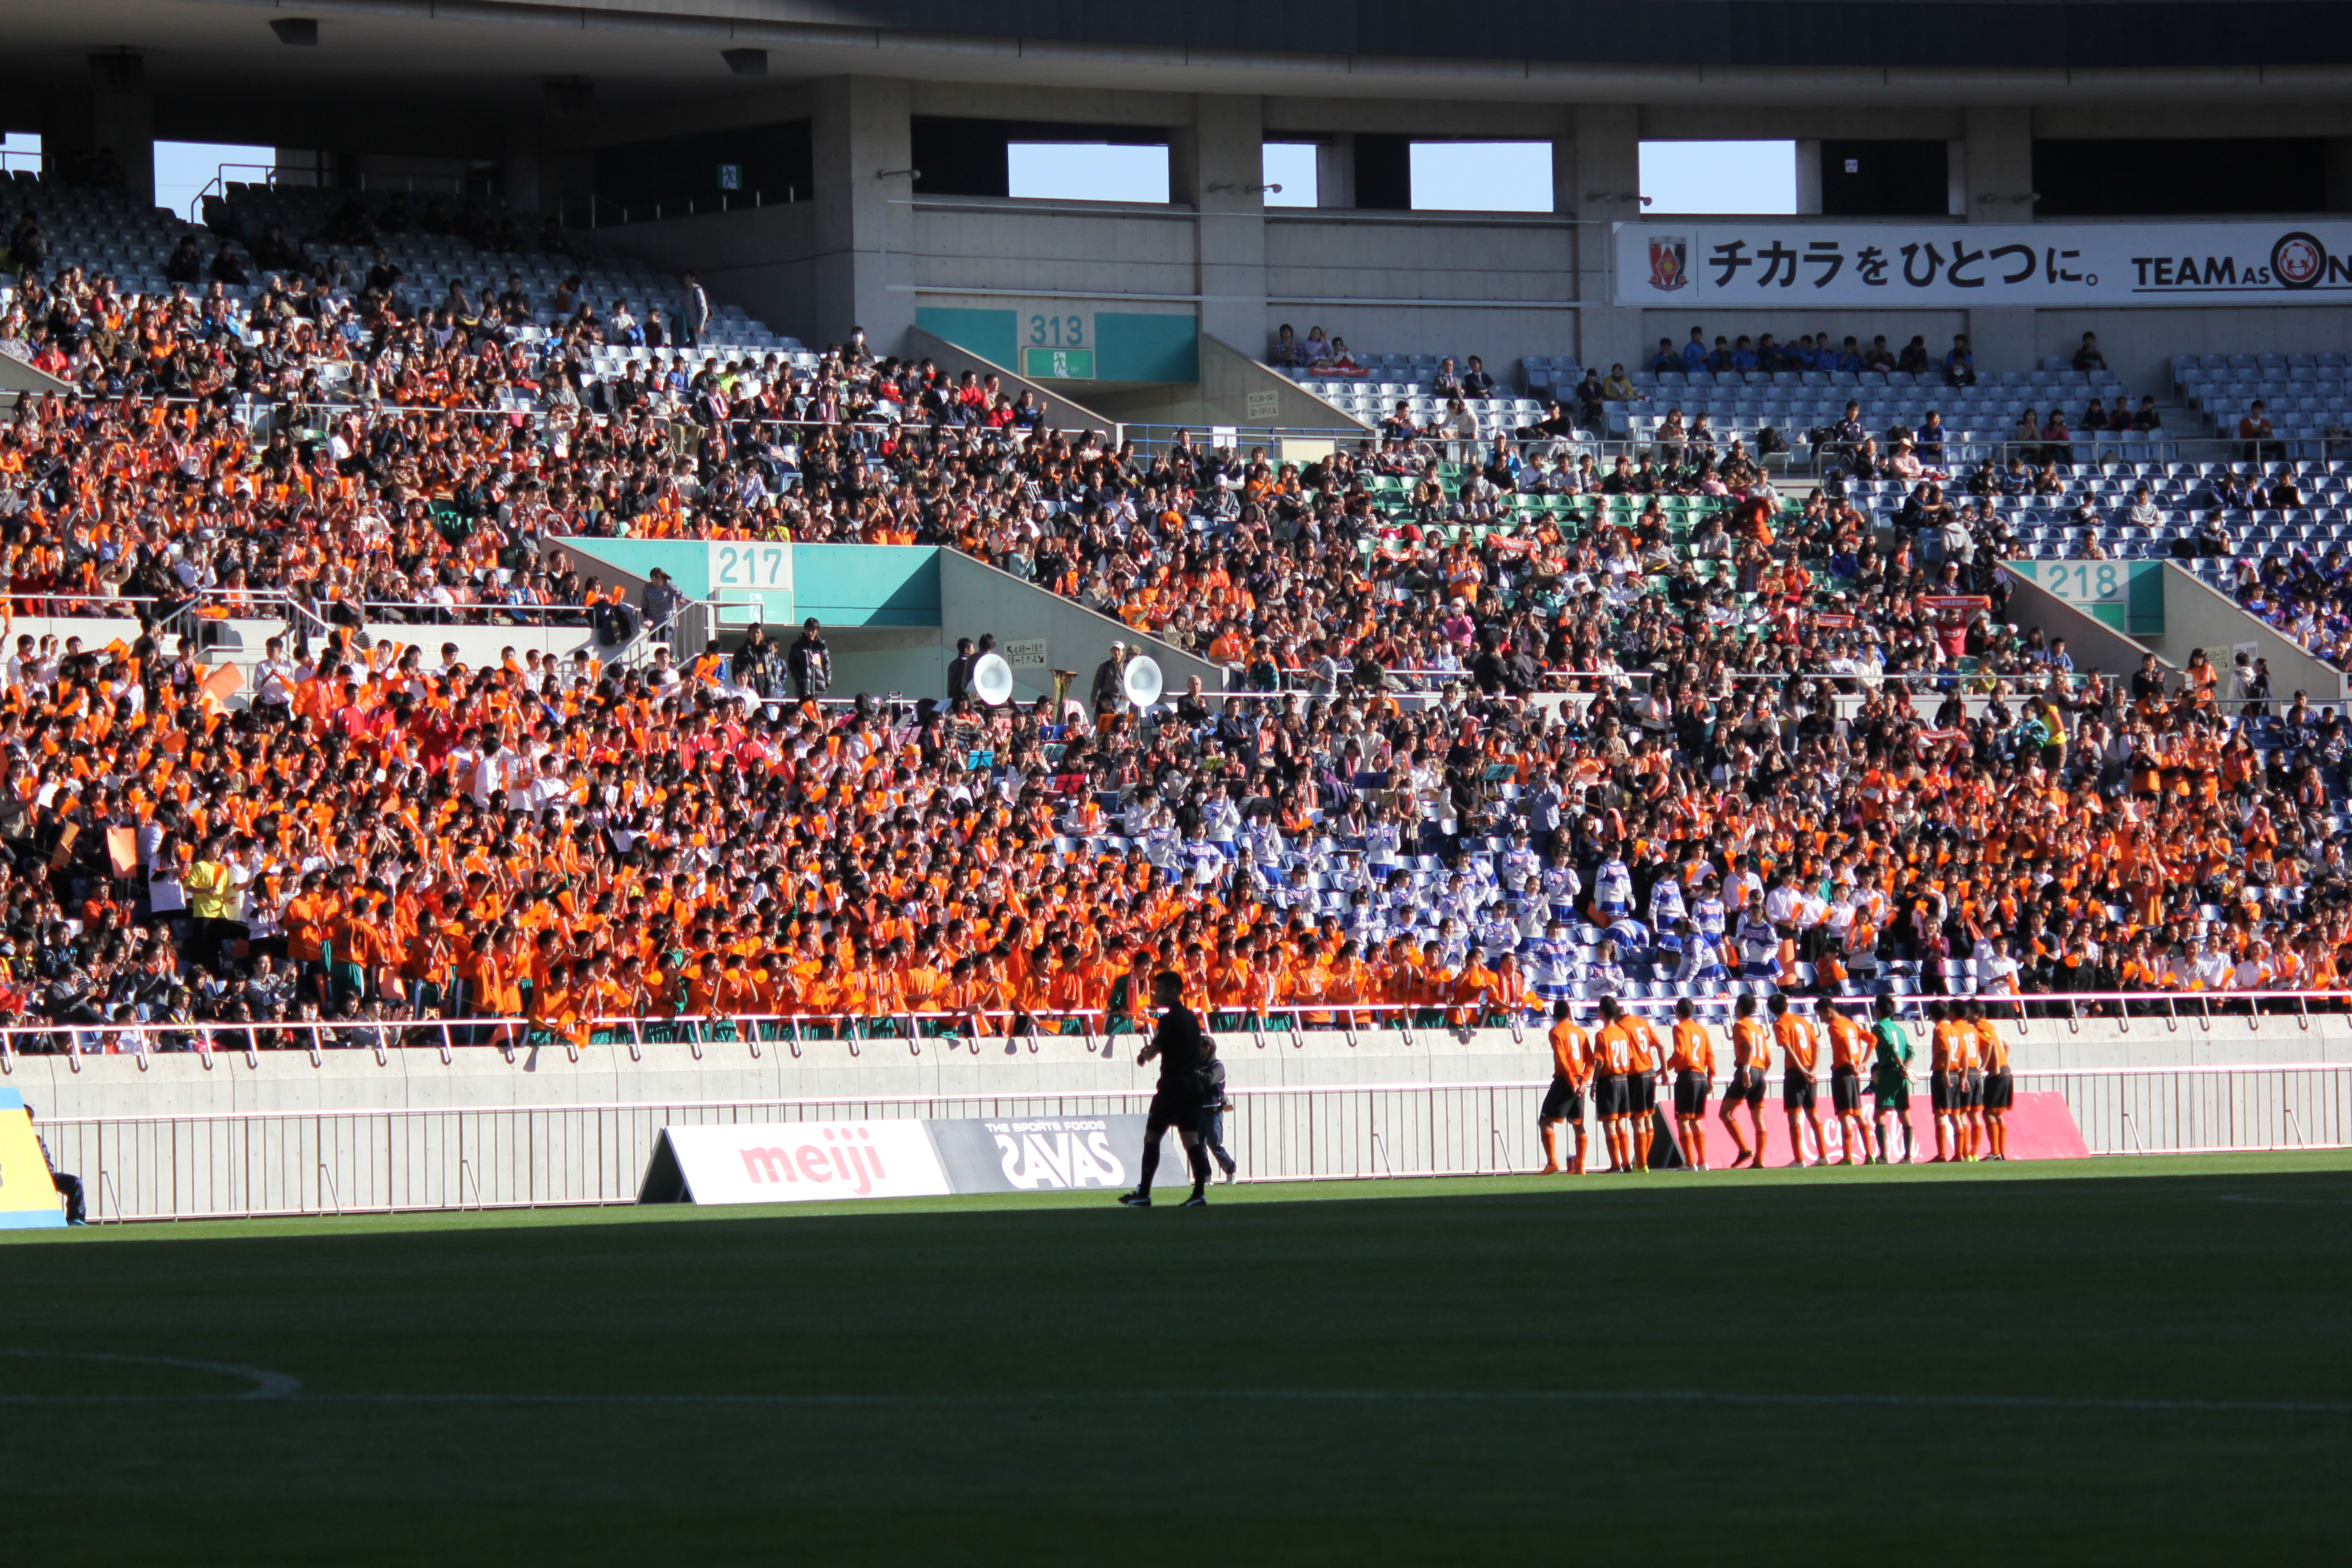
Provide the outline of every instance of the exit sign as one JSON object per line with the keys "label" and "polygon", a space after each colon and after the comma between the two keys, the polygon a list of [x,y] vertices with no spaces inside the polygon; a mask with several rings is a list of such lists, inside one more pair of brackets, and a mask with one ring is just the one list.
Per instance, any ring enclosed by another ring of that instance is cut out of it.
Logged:
{"label": "exit sign", "polygon": [[1024,345],[1022,351],[1022,374],[1031,379],[1094,379],[1096,373],[1095,350],[1090,347],[1046,347]]}

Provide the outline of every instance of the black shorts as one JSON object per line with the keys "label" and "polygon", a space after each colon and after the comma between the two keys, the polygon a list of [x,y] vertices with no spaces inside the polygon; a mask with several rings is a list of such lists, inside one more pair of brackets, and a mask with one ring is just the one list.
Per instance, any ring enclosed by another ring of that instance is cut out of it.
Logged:
{"label": "black shorts", "polygon": [[1743,1102],[1751,1110],[1759,1109],[1765,1097],[1766,1086],[1764,1068],[1750,1067],[1736,1068],[1730,1086],[1726,1092],[1724,1105],[1727,1111]]}
{"label": "black shorts", "polygon": [[1783,1100],[1784,1109],[1790,1111],[1811,1111],[1816,1106],[1817,1091],[1814,1081],[1801,1075],[1790,1074],[1783,1077]]}
{"label": "black shorts", "polygon": [[2012,1107],[2014,1095],[2013,1078],[2010,1070],[2004,1069],[1984,1075],[1982,1105],[1988,1110],[1997,1110],[2005,1111]]}
{"label": "black shorts", "polygon": [[1538,1121],[1548,1122],[1567,1120],[1581,1123],[1585,1115],[1583,1092],[1568,1079],[1556,1077],[1550,1083],[1539,1110]]}
{"label": "black shorts", "polygon": [[1930,1072],[1929,1079],[1931,1110],[1939,1114],[1948,1113],[1956,1109],[1955,1096],[1958,1086],[1958,1074],[1937,1070]]}
{"label": "black shorts", "polygon": [[1676,1073],[1674,1094],[1675,1111],[1677,1117],[1686,1118],[1703,1116],[1713,1087],[1709,1077],[1693,1070],[1681,1070]]}
{"label": "black shorts", "polygon": [[1628,1110],[1627,1075],[1604,1073],[1596,1076],[1593,1088],[1595,1114],[1604,1119],[1623,1116]]}
{"label": "black shorts", "polygon": [[1834,1068],[1831,1081],[1833,1110],[1838,1115],[1859,1114],[1862,1093],[1862,1081],[1857,1069],[1851,1068]]}
{"label": "black shorts", "polygon": [[1148,1111],[1147,1140],[1155,1140],[1171,1127],[1186,1133],[1197,1131],[1202,1109],[1198,1090],[1163,1084],[1155,1091]]}
{"label": "black shorts", "polygon": [[1629,1107],[1631,1113],[1646,1114],[1655,1110],[1657,1103],[1657,1080],[1654,1071],[1643,1071],[1627,1076],[1633,1102]]}
{"label": "black shorts", "polygon": [[1971,1068],[1966,1072],[1962,1085],[1963,1105],[1969,1109],[1981,1109],[1985,1103],[1984,1075],[1979,1069]]}

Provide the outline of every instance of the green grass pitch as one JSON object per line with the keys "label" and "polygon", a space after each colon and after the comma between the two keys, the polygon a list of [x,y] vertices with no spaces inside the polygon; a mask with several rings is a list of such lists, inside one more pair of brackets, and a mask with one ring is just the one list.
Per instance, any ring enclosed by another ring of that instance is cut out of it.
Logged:
{"label": "green grass pitch", "polygon": [[1633,1562],[2283,1563],[2352,1561],[2342,1479],[2352,1439],[2352,1155],[2319,1152],[1975,1167],[1221,1187],[1207,1212],[1118,1210],[1105,1194],[766,1210],[619,1210],[193,1225],[23,1235],[0,1246],[0,1539],[9,1563],[625,1563],[749,1562],[1455,1563],[1608,1552]]}

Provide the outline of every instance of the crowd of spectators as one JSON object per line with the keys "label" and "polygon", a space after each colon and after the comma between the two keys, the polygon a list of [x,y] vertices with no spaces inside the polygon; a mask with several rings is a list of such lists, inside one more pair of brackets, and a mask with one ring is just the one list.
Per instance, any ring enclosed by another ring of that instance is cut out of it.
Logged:
{"label": "crowd of spectators", "polygon": [[1853,334],[1835,342],[1830,332],[1801,334],[1794,342],[1780,342],[1773,333],[1715,335],[1711,347],[1702,328],[1693,326],[1688,341],[1677,347],[1671,338],[1662,338],[1645,368],[1661,373],[1787,372],[1941,374],[1951,386],[1976,384],[1973,352],[1965,334],[1956,334],[1950,348],[1938,354],[1929,348],[1924,335],[1915,334],[1900,351],[1890,347],[1885,335],[1876,335],[1866,348]]}
{"label": "crowd of spectators", "polygon": [[[685,353],[606,383],[583,368],[604,325],[585,310],[545,339],[521,336],[496,300],[409,300],[404,279],[369,279],[352,300],[274,278],[247,316],[217,294],[131,301],[71,274],[26,279],[5,332],[48,355],[78,395],[26,398],[0,434],[1,594],[22,609],[270,592],[305,600],[322,633],[269,651],[243,706],[210,695],[195,651],[143,633],[101,650],[22,644],[6,670],[0,902],[16,1016],[97,1039],[124,1021],[162,1025],[166,1044],[319,1018],[350,1044],[440,1013],[583,1038],[606,1016],[950,1016],[992,1031],[1027,1017],[1135,1005],[1128,974],[1179,967],[1217,1012],[1390,1006],[1464,1024],[1554,996],[1654,984],[2028,992],[2335,986],[2347,928],[2342,718],[2301,700],[2231,700],[2211,667],[2085,678],[2061,640],[2008,624],[2004,517],[1924,474],[1890,530],[1830,486],[1785,504],[1744,452],[1689,439],[1601,468],[1555,430],[1475,445],[1402,427],[1304,466],[1179,438],[1150,452],[1059,429],[990,380],[836,344],[813,368]],[[482,669],[364,637],[359,600],[465,613],[509,592],[586,612],[603,591],[550,552],[553,539],[622,535],[931,542],[966,552],[1235,670],[1235,693],[1185,692],[1136,716],[1108,689],[1094,710],[814,702],[752,684],[715,647],[638,668],[526,659]]]}

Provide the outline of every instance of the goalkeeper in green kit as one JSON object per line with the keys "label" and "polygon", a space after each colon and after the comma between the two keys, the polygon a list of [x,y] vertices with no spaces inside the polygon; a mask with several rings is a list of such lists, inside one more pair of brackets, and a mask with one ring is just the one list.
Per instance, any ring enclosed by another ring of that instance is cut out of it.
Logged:
{"label": "goalkeeper in green kit", "polygon": [[1908,1069],[1916,1050],[1902,1025],[1895,1019],[1893,999],[1881,996],[1875,1005],[1874,1030],[1874,1050],[1872,1072],[1872,1089],[1875,1105],[1874,1126],[1880,1164],[1890,1163],[1885,1117],[1894,1114],[1901,1128],[1906,1163],[1913,1163],[1914,1135],[1908,1118]]}

